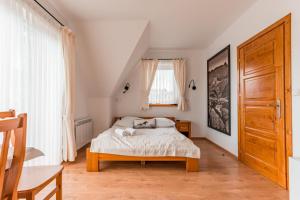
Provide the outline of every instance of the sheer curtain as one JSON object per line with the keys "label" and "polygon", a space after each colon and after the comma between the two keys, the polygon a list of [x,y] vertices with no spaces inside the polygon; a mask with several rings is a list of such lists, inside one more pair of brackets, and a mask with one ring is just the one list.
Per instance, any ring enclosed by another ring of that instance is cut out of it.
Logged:
{"label": "sheer curtain", "polygon": [[75,81],[75,65],[76,61],[75,52],[75,36],[71,30],[66,27],[62,28],[62,32],[63,50],[65,67],[66,73],[65,72],[66,78],[65,103],[63,114],[63,161],[75,161],[77,154],[76,144],[75,140],[74,121],[75,99],[74,101]]}
{"label": "sheer curtain", "polygon": [[16,109],[17,113],[24,112],[28,113],[28,117],[27,146],[35,147],[43,151],[46,156],[31,161],[30,165],[45,164],[59,164],[62,160],[62,121],[63,99],[65,87],[65,76],[60,27],[50,21],[37,10],[23,0],[0,0],[0,76],[0,110]]}
{"label": "sheer curtain", "polygon": [[178,103],[178,110],[183,111],[185,111],[187,108],[185,97],[186,81],[186,61],[182,59],[180,59],[174,61],[174,72],[175,80],[176,80],[180,95]]}
{"label": "sheer curtain", "polygon": [[158,60],[142,60],[142,102],[141,109],[144,110],[148,110],[149,108],[149,96],[152,84],[154,79],[158,64]]}
{"label": "sheer curtain", "polygon": [[174,69],[173,62],[171,61],[160,61],[155,75],[154,81],[153,81],[149,97],[149,103],[152,104],[177,104],[179,96],[177,84],[174,75]]}

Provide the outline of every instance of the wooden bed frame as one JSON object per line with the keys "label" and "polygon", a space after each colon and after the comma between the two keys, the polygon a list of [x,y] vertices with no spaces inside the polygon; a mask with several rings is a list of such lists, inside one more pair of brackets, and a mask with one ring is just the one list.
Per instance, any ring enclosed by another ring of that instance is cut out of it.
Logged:
{"label": "wooden bed frame", "polygon": [[[90,148],[86,148],[86,159],[87,165],[86,165],[88,173],[89,172],[96,172],[100,171],[100,161],[142,161],[140,162],[149,161],[182,161],[186,163],[186,171],[189,172],[198,172],[199,170],[199,159],[185,157],[165,156],[160,157],[136,156],[127,156],[111,154],[100,153],[96,153],[90,152]],[[174,121],[175,121],[175,117],[166,117],[168,118]],[[121,118],[119,117],[118,117],[113,120],[114,122],[119,119]],[[154,118],[152,117],[141,117],[145,119],[150,118]]]}

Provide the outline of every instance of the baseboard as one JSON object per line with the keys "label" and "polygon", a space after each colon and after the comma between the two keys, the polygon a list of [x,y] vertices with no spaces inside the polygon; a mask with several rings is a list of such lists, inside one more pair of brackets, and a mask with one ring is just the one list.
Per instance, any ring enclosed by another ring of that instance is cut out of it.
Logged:
{"label": "baseboard", "polygon": [[189,139],[194,140],[205,140],[207,138],[203,137],[192,137]]}
{"label": "baseboard", "polygon": [[238,160],[238,157],[232,153],[222,147],[217,144],[206,138],[202,138],[213,145],[219,149],[221,149],[221,150],[226,152],[227,155],[228,153],[228,155],[236,160]]}

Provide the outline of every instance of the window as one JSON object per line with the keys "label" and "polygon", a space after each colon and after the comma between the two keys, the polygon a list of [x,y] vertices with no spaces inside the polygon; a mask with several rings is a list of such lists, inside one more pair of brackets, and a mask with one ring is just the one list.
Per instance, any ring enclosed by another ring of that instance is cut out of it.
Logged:
{"label": "window", "polygon": [[179,94],[177,85],[174,74],[173,62],[171,61],[160,61],[155,75],[154,81],[153,81],[149,97],[149,101],[150,105],[176,105],[178,104]]}
{"label": "window", "polygon": [[7,0],[0,3],[0,76],[0,110],[15,109],[17,113],[25,112],[28,113],[27,138],[27,146],[36,148],[42,151],[46,155],[29,162],[29,165],[49,165],[62,163],[62,111],[64,106],[63,99],[65,88],[65,68],[62,49],[61,33],[58,27],[53,24],[24,1]]}

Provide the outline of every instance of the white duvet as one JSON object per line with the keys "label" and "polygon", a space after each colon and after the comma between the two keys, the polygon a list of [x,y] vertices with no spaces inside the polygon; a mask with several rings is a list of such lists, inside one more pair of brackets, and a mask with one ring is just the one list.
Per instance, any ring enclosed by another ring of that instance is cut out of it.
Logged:
{"label": "white duvet", "polygon": [[115,129],[121,127],[115,126],[109,129],[98,135],[98,137],[93,139],[91,143],[91,152],[98,153],[103,153],[130,156],[174,156],[179,157],[200,158],[200,149],[189,139],[177,131],[175,127],[169,128],[143,129],[136,129],[136,134],[133,136],[121,136],[115,133]]}

